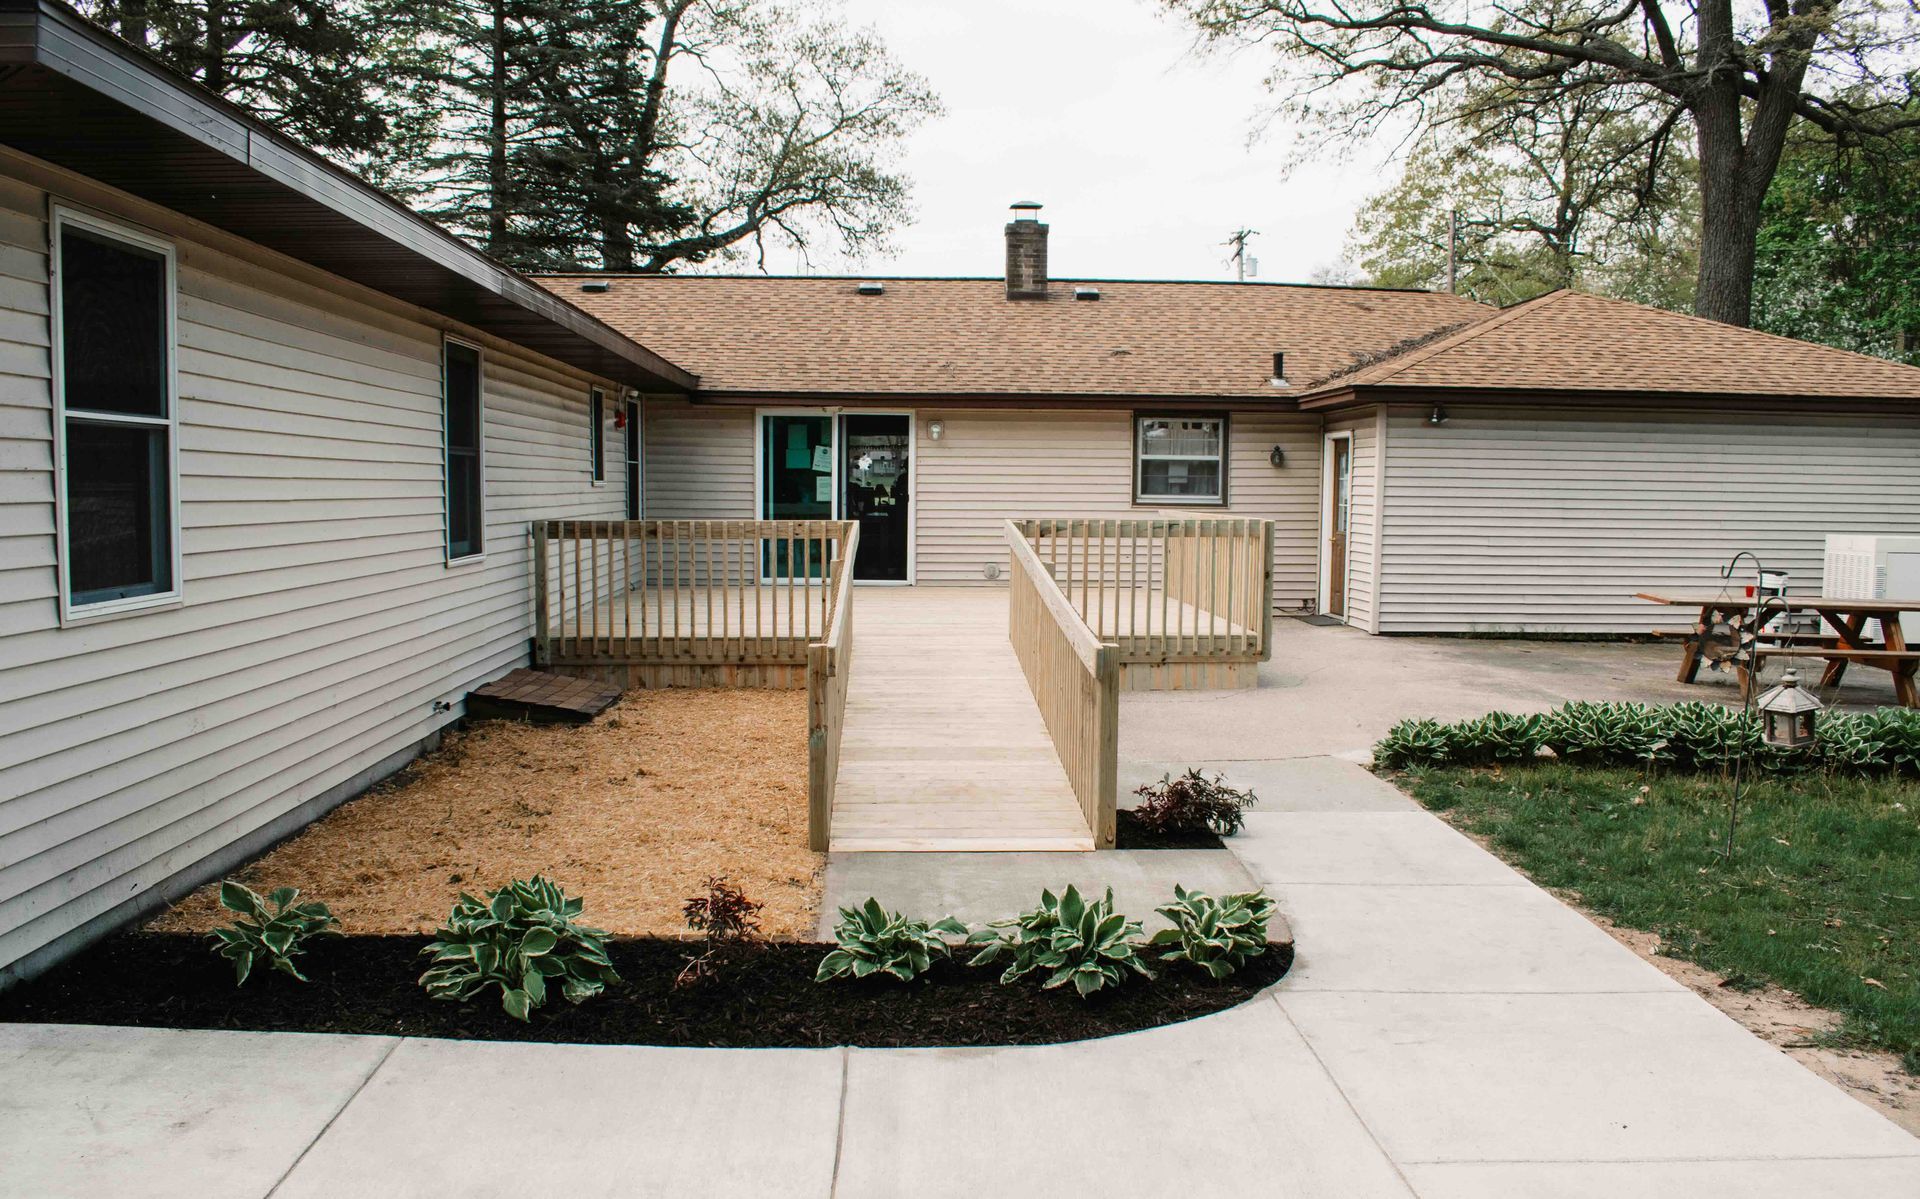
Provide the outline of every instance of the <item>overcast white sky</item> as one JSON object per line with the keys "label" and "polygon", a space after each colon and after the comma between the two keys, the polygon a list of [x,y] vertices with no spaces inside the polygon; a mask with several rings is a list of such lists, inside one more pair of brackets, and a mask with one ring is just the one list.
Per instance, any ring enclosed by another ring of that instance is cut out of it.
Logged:
{"label": "overcast white sky", "polygon": [[[1222,241],[1237,226],[1261,231],[1252,244],[1263,281],[1305,281],[1315,268],[1337,261],[1357,204],[1383,184],[1380,161],[1315,164],[1283,172],[1289,148],[1276,136],[1248,145],[1252,119],[1265,102],[1260,54],[1193,59],[1188,30],[1161,15],[1151,0],[845,0],[848,22],[876,29],[902,63],[929,79],[948,111],[912,135],[904,166],[914,183],[915,222],[898,234],[899,253],[855,268],[869,273],[999,275],[1004,267],[1001,228],[1015,199],[1041,201],[1050,233],[1050,270],[1056,277],[1231,278]],[[791,251],[769,257],[768,270],[795,270]],[[815,270],[847,270],[846,263],[816,257]]]}

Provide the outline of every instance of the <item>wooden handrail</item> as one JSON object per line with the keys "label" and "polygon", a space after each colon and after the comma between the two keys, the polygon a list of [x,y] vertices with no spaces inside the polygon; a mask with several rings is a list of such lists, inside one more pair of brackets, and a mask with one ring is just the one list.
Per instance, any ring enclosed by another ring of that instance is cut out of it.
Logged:
{"label": "wooden handrail", "polygon": [[1097,638],[1117,645],[1124,666],[1192,663],[1250,663],[1270,659],[1272,648],[1273,528],[1271,520],[1247,518],[1196,518],[1169,513],[1151,518],[1030,518],[1013,522],[1066,599]]}
{"label": "wooden handrail", "polygon": [[804,666],[807,645],[823,635],[831,616],[836,562],[843,557],[853,526],[847,521],[729,520],[543,521],[533,523],[533,653],[537,665]]}
{"label": "wooden handrail", "polygon": [[1119,663],[1118,647],[1097,637],[1045,567],[1017,522],[1007,521],[1004,531],[1012,559],[1009,602],[1009,637],[1054,746],[1098,848],[1114,847],[1117,782]]}
{"label": "wooden handrail", "polygon": [[823,638],[807,646],[808,740],[808,811],[809,845],[815,852],[826,852],[830,846],[832,811],[853,648],[853,568],[857,558],[859,527],[853,523],[833,564],[831,610]]}

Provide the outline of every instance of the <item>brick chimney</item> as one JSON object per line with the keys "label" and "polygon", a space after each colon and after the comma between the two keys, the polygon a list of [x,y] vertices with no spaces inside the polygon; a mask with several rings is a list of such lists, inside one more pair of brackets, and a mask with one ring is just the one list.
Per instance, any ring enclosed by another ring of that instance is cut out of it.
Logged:
{"label": "brick chimney", "polygon": [[1038,220],[1041,204],[1022,200],[1011,205],[1012,218],[1005,227],[1006,253],[1006,292],[1008,300],[1044,300],[1047,296],[1047,248],[1048,226]]}

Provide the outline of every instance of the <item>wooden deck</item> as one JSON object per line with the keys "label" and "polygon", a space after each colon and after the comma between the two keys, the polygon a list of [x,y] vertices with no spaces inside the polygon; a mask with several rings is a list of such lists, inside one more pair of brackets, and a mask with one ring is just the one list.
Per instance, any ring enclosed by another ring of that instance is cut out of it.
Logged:
{"label": "wooden deck", "polygon": [[1008,592],[999,588],[868,588],[860,589],[858,603],[859,648],[852,663],[832,813],[832,851],[896,851],[1093,850],[1093,838],[1008,638]]}

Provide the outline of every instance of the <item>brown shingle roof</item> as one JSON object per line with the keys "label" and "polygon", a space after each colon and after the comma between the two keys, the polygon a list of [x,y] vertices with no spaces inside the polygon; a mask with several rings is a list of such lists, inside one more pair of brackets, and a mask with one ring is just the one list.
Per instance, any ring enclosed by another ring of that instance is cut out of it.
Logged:
{"label": "brown shingle roof", "polygon": [[[791,395],[1176,396],[1290,399],[1299,391],[1270,385],[1272,352],[1285,351],[1288,376],[1296,382],[1320,378],[1364,355],[1384,353],[1408,338],[1488,318],[1493,311],[1464,297],[1434,293],[1266,284],[1054,280],[1047,301],[1008,301],[1000,279],[888,278],[882,295],[859,295],[853,278],[748,276],[548,276],[542,284],[701,377],[701,392]],[[1075,301],[1075,285],[1099,287],[1099,301]],[[581,292],[585,277],[609,282],[605,293]]]}
{"label": "brown shingle roof", "polygon": [[1305,384],[1303,400],[1378,389],[1466,390],[1896,399],[1920,398],[1920,368],[1627,302],[1559,290],[1501,311],[1491,319]]}

